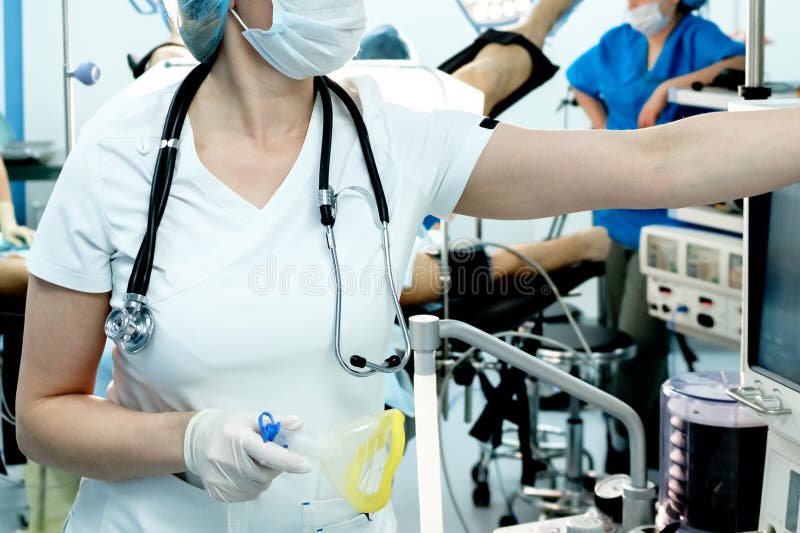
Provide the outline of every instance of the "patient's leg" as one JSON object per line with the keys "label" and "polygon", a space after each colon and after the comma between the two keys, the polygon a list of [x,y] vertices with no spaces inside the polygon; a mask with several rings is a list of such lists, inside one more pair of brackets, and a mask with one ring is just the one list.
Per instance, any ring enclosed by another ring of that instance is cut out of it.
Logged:
{"label": "patient's leg", "polygon": [[[599,227],[594,227],[587,230],[548,241],[544,241],[524,243],[511,246],[515,250],[539,263],[548,273],[583,261],[599,262],[605,260],[609,252],[611,242],[606,229]],[[492,268],[495,279],[515,275],[521,271],[531,269],[527,262],[506,250],[500,250],[492,254]]]}
{"label": "patient's leg", "polygon": [[[479,52],[474,60],[454,72],[453,76],[481,90],[485,96],[485,111],[487,115],[497,104],[505,99],[521,86],[531,76],[533,67],[529,53],[520,46],[508,46],[497,44],[489,44]],[[573,6],[574,0],[542,0],[525,20],[506,30],[521,34],[539,48],[543,47],[546,38],[561,17]]]}
{"label": "patient's leg", "polygon": [[[554,271],[584,261],[603,261],[607,257],[611,242],[605,229],[597,227],[549,241],[531,242],[512,246],[515,250],[533,259],[549,272]],[[404,288],[401,297],[401,305],[421,305],[438,300],[442,293],[441,274],[438,262],[427,253],[420,253],[415,257],[410,286]],[[514,276],[524,271],[532,272],[531,267],[523,260],[506,250],[498,250],[491,253],[491,273],[494,280],[509,276]]]}

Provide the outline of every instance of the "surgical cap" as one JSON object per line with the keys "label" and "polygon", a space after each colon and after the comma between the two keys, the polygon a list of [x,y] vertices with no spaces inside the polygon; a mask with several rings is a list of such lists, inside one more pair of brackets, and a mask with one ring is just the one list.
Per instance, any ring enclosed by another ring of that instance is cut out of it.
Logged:
{"label": "surgical cap", "polygon": [[708,0],[681,0],[683,4],[691,8],[692,9],[698,9],[702,7],[706,4]]}
{"label": "surgical cap", "polygon": [[197,60],[204,63],[211,61],[215,54],[223,37],[227,13],[230,7],[230,0],[168,0],[166,4],[172,4],[173,8],[171,12],[174,21],[188,49]]}
{"label": "surgical cap", "polygon": [[361,42],[360,49],[355,59],[362,60],[410,60],[414,54],[412,47],[405,37],[392,25],[381,25],[366,33]]}

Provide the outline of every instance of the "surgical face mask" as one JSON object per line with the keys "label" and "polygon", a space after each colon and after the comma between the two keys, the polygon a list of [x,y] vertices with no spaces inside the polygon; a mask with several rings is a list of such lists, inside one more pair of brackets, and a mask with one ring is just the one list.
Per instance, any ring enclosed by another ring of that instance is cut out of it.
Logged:
{"label": "surgical face mask", "polygon": [[273,0],[273,24],[269,30],[253,29],[247,27],[235,11],[230,10],[244,29],[243,35],[267,62],[283,74],[293,79],[300,80],[315,76],[326,75],[342,67],[355,55],[366,28],[366,16],[364,0]]}
{"label": "surgical face mask", "polygon": [[656,34],[664,29],[670,22],[671,16],[663,14],[660,8],[659,2],[653,2],[629,10],[628,13],[631,26],[636,30],[648,36]]}

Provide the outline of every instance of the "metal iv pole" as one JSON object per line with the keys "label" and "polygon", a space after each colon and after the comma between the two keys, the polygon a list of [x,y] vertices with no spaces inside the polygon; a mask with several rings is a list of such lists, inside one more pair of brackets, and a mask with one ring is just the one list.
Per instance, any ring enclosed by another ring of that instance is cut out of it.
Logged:
{"label": "metal iv pole", "polygon": [[69,155],[75,142],[75,107],[73,89],[73,78],[79,80],[83,85],[90,86],[98,82],[101,76],[101,71],[98,65],[93,62],[82,62],[74,71],[71,65],[70,42],[69,9],[69,0],[62,0],[63,55],[64,73],[65,128],[65,157]]}
{"label": "metal iv pole", "polygon": [[765,51],[765,0],[749,0],[748,28],[746,44],[746,62],[745,85],[739,87],[739,95],[746,100],[764,100],[770,98],[772,90],[764,85],[765,71],[764,65]]}

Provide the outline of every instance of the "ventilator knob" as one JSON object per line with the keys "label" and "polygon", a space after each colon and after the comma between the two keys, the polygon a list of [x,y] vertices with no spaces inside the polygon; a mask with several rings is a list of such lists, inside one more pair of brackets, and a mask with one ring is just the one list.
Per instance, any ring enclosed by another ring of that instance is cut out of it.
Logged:
{"label": "ventilator knob", "polygon": [[568,520],[566,524],[566,533],[605,533],[605,527],[603,523],[600,519],[593,517],[584,515],[575,517]]}
{"label": "ventilator knob", "polygon": [[595,506],[615,523],[622,523],[623,517],[623,499],[624,487],[631,482],[630,476],[620,474],[608,477],[598,482],[595,487]]}

